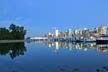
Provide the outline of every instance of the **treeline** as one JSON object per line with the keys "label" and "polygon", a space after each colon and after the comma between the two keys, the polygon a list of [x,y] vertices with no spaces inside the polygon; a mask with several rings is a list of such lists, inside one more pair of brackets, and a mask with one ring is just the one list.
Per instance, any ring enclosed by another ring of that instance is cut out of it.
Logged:
{"label": "treeline", "polygon": [[25,38],[26,32],[26,31],[23,26],[16,26],[15,24],[11,24],[8,29],[4,27],[5,28],[0,28],[0,40],[21,40]]}

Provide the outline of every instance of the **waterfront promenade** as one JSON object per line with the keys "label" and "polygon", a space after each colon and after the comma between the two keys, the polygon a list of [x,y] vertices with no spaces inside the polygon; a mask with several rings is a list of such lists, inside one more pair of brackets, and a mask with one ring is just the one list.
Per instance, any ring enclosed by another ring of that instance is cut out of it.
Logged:
{"label": "waterfront promenade", "polygon": [[0,40],[0,43],[14,43],[25,42],[25,40]]}

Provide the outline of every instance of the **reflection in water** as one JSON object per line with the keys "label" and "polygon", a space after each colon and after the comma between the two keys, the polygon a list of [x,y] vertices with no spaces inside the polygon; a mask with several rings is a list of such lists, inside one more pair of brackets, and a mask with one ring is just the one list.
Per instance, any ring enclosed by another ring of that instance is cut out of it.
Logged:
{"label": "reflection in water", "polygon": [[12,59],[13,59],[18,56],[20,55],[24,55],[25,50],[26,52],[25,44],[23,43],[1,43],[0,46],[0,55],[4,55],[9,54]]}
{"label": "reflection in water", "polygon": [[[5,61],[5,58],[1,56],[0,58],[2,58],[0,65],[0,72],[34,72],[32,71],[39,72],[108,72],[108,53],[104,53],[103,52],[107,52],[108,50],[108,45],[98,45],[95,43],[80,43],[62,42],[52,42],[42,41],[40,42],[36,41],[36,42],[31,44],[29,43],[28,43],[29,45],[26,44],[26,46],[30,51],[27,52],[27,54],[25,54],[26,49],[24,43],[14,43],[0,44],[0,55],[6,55],[6,57],[7,57]],[[10,56],[10,57],[15,60],[10,60],[10,58],[8,57],[7,56]],[[58,53],[54,53],[50,50],[53,50]],[[20,55],[24,55],[26,56],[20,57]],[[102,52],[102,53],[101,55],[99,52]],[[68,52],[68,51],[72,51],[73,52]],[[84,52],[85,51],[87,52]],[[15,58],[17,59],[14,59]],[[5,71],[6,70],[8,71]]]}
{"label": "reflection in water", "polygon": [[80,69],[78,68],[73,68],[69,66],[65,65],[61,65],[57,67],[58,71],[59,72],[80,72]]}
{"label": "reflection in water", "polygon": [[108,72],[108,66],[103,66],[103,67],[96,69],[96,72]]}
{"label": "reflection in water", "polygon": [[60,46],[59,42],[55,42],[56,51],[57,50],[58,50]]}
{"label": "reflection in water", "polygon": [[58,51],[60,47],[61,48],[66,48],[70,51],[73,49],[82,50],[87,51],[88,49],[92,49],[103,53],[104,52],[108,52],[108,45],[98,45],[94,42],[95,43],[79,43],[65,42],[47,42],[44,44],[47,44],[49,48],[53,46],[54,46],[56,51]]}

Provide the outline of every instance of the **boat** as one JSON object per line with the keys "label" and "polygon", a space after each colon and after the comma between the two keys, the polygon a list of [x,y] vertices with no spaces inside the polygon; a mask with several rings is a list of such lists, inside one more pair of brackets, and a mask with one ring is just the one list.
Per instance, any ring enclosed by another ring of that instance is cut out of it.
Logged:
{"label": "boat", "polygon": [[88,38],[88,40],[87,38],[85,42],[96,42],[96,40]]}
{"label": "boat", "polygon": [[103,36],[96,38],[96,43],[99,44],[108,44],[108,36]]}

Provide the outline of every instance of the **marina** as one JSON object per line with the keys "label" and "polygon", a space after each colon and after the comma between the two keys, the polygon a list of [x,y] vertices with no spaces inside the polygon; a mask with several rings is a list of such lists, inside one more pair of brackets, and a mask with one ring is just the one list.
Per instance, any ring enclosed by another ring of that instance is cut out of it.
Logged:
{"label": "marina", "polygon": [[54,38],[50,39],[47,37],[34,37],[27,40],[30,41],[49,41],[50,43],[50,41],[54,42],[58,41],[56,42],[72,42],[81,43],[79,42],[84,43],[89,43],[96,42],[98,44],[108,44],[108,37],[99,37],[93,40],[94,39],[89,39],[89,38],[81,40],[73,40],[70,38]]}
{"label": "marina", "polygon": [[69,28],[66,32],[62,32],[58,30],[60,29],[55,29],[55,32],[48,32],[48,34],[46,34],[43,36],[36,36],[27,38],[27,40],[34,41],[46,41],[44,40],[48,41],[57,42],[55,41],[62,42],[74,42],[79,43],[80,42],[87,43],[92,42],[90,43],[95,42],[98,44],[108,44],[108,27],[106,26],[101,25],[99,26],[92,29],[92,30],[87,28],[79,29],[77,29],[73,30]]}

